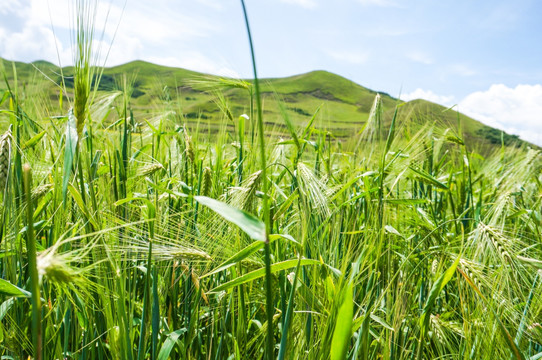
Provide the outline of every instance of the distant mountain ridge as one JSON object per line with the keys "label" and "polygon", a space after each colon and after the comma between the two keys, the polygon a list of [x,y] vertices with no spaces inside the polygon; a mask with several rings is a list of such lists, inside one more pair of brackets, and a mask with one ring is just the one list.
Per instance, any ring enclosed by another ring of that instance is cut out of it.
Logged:
{"label": "distant mountain ridge", "polygon": [[[529,144],[512,135],[507,134],[483,124],[467,116],[425,100],[401,101],[383,92],[374,91],[338,75],[325,71],[320,70],[281,78],[261,79],[265,120],[268,125],[274,126],[279,130],[284,127],[283,116],[288,116],[294,124],[302,125],[308,121],[320,106],[319,120],[336,138],[347,138],[359,132],[368,118],[376,93],[380,94],[386,114],[385,119],[390,120],[396,106],[401,104],[398,115],[403,119],[413,119],[421,124],[428,121],[435,121],[445,127],[450,127],[457,131],[459,118],[465,141],[488,147],[501,146],[501,139],[508,145]],[[132,103],[135,115],[141,117],[150,116],[162,104],[174,100],[188,122],[200,121],[215,130],[225,118],[224,105],[228,108],[233,118],[250,111],[250,80],[234,80],[179,68],[163,66],[137,60],[125,64],[104,69],[99,89],[106,92],[118,89],[124,75],[132,88]],[[61,83],[61,72],[65,78],[68,95],[73,87],[73,67],[60,68],[49,62],[40,60],[29,63],[3,61],[7,80],[14,80],[13,65],[16,69],[19,84],[39,86],[49,94],[51,101],[58,99],[59,89],[53,82]],[[5,86],[2,81],[0,91],[4,90]]]}

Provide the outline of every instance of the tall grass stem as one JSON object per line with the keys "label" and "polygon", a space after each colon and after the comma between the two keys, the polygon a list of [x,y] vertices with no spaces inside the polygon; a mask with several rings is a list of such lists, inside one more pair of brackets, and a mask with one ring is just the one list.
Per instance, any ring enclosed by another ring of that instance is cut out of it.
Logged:
{"label": "tall grass stem", "polygon": [[39,280],[37,266],[37,253],[34,235],[33,218],[32,193],[31,189],[32,181],[32,172],[29,164],[23,165],[23,178],[25,190],[26,204],[26,213],[27,229],[26,233],[28,264],[30,274],[32,315],[32,323],[31,321],[34,358],[38,360],[42,360],[42,338],[41,315],[41,305]]}
{"label": "tall grass stem", "polygon": [[250,48],[254,75],[254,84],[257,109],[258,130],[258,134],[260,145],[260,156],[262,176],[262,187],[264,196],[262,197],[263,209],[263,219],[266,227],[265,236],[264,254],[265,260],[265,270],[266,278],[265,282],[266,292],[266,306],[267,322],[266,357],[269,359],[273,358],[274,350],[274,342],[273,315],[274,311],[273,302],[271,269],[270,250],[269,237],[270,229],[268,182],[266,171],[266,160],[263,115],[259,82],[257,74],[255,54],[254,49],[247,12],[244,0],[241,0]]}

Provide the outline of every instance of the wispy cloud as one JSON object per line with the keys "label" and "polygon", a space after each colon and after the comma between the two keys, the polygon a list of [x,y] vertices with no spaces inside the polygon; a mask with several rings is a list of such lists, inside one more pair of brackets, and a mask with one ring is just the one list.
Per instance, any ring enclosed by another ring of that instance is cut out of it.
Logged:
{"label": "wispy cloud", "polygon": [[316,0],[280,0],[281,2],[291,4],[300,6],[308,9],[312,9],[317,7],[317,3]]}
{"label": "wispy cloud", "polygon": [[19,0],[2,0],[0,3],[0,14],[7,14],[14,11],[16,9],[21,7],[21,4]]}
{"label": "wispy cloud", "polygon": [[422,99],[430,101],[439,104],[447,106],[452,106],[455,100],[454,96],[448,96],[438,95],[430,90],[424,90],[419,88],[411,92],[401,95],[401,100],[408,101],[418,99]]}
{"label": "wispy cloud", "polygon": [[400,6],[396,1],[390,0],[356,0],[360,3],[365,6],[369,6],[388,7],[400,7]]}
{"label": "wispy cloud", "polygon": [[215,0],[197,0],[197,2],[202,4],[206,6],[215,10],[222,10],[223,8],[223,1]]}
{"label": "wispy cloud", "polygon": [[525,11],[525,8],[523,6],[519,6],[516,2],[502,2],[499,4],[495,4],[485,17],[479,20],[478,27],[486,30],[503,30],[511,27],[516,25],[521,18],[521,12]]}
{"label": "wispy cloud", "polygon": [[240,78],[240,74],[234,70],[234,69],[227,65],[227,62],[222,59],[212,59],[197,51],[186,52],[183,57],[143,56],[144,60],[154,63],[167,66],[183,68],[204,73],[230,77],[235,78]]}
{"label": "wispy cloud", "polygon": [[365,63],[369,58],[368,53],[366,53],[354,50],[343,50],[335,51],[331,50],[326,52],[330,57],[340,62],[342,62],[357,65]]}
{"label": "wispy cloud", "polygon": [[434,63],[434,62],[433,58],[429,55],[423,52],[419,51],[413,51],[408,53],[407,52],[406,57],[410,60],[419,63],[427,65],[430,65]]}
{"label": "wispy cloud", "polygon": [[477,73],[478,72],[468,65],[464,64],[454,64],[449,67],[449,72],[453,75],[457,75],[465,77],[468,77],[473,76],[477,74]]}
{"label": "wispy cloud", "polygon": [[155,8],[151,3],[143,2],[126,9],[126,14],[123,16],[119,31],[121,30],[129,36],[133,36],[145,41],[154,42],[162,42],[169,45],[173,42],[177,42],[200,37],[206,37],[219,30],[216,25],[210,23],[200,16],[192,16],[189,14],[179,14],[178,12],[166,13],[160,8]]}

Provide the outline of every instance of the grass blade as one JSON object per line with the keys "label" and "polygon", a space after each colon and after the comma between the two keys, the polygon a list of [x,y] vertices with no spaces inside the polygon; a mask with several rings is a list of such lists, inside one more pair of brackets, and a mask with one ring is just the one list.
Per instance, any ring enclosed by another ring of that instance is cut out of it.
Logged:
{"label": "grass blade", "polygon": [[14,285],[7,281],[3,279],[0,279],[0,294],[6,296],[20,297],[24,297],[28,298],[31,297],[31,293]]}
{"label": "grass blade", "polygon": [[422,359],[424,339],[428,329],[430,317],[432,311],[436,300],[440,293],[444,288],[447,283],[451,280],[459,264],[460,259],[462,255],[459,255],[454,262],[435,282],[432,287],[430,291],[423,310],[422,315],[420,318],[421,333],[419,342],[418,353],[418,359]]}
{"label": "grass blade", "polygon": [[285,318],[283,324],[282,332],[282,336],[279,349],[278,360],[283,360],[285,356],[287,349],[288,341],[287,343],[288,337],[288,332],[291,320],[291,318],[294,306],[294,297],[297,287],[298,276],[300,271],[301,265],[301,259],[300,257],[298,263],[296,267],[294,279],[291,285],[292,286],[290,292],[288,301],[288,305]]}
{"label": "grass blade", "polygon": [[73,110],[70,109],[68,116],[68,120],[65,135],[65,148],[64,163],[63,172],[62,191],[63,201],[66,206],[66,199],[68,188],[68,186],[72,172],[72,169],[75,161],[78,138],[77,128],[75,116],[73,114]]}
{"label": "grass blade", "polygon": [[167,335],[167,339],[164,342],[162,346],[158,355],[157,360],[166,360],[170,358],[171,351],[172,351],[176,343],[180,336],[187,332],[186,328],[182,328],[182,329],[174,331]]}
{"label": "grass blade", "polygon": [[346,357],[352,333],[352,327],[354,314],[353,285],[350,281],[343,292],[341,302],[338,311],[330,349],[330,360],[344,360]]}
{"label": "grass blade", "polygon": [[[209,291],[214,292],[226,291],[231,289],[237,286],[253,281],[267,275],[266,274],[266,268],[261,268],[251,272],[220,285]],[[298,260],[294,259],[295,260],[287,260],[282,262],[276,263],[271,266],[271,274],[279,271],[288,269],[297,266]],[[313,265],[321,265],[320,261],[309,259],[302,259],[300,262],[300,266]]]}
{"label": "grass blade", "polygon": [[240,210],[220,201],[204,196],[194,196],[194,199],[203,205],[209,208],[228,221],[232,222],[240,228],[253,240],[266,241],[265,230],[265,224],[254,216],[242,210]]}

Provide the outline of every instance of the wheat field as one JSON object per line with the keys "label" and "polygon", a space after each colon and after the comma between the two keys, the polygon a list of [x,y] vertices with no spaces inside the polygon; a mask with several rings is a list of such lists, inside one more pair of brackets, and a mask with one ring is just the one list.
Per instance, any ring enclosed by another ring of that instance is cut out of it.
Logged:
{"label": "wheat field", "polygon": [[[526,147],[496,146],[491,155],[483,157],[464,141],[462,132],[429,122],[413,133],[408,119],[384,121],[382,99],[376,95],[369,117],[347,141],[335,138],[320,118],[317,108],[305,124],[293,123],[285,112],[281,129],[266,122],[257,77],[252,81],[205,78],[214,94],[233,86],[246,88],[246,113],[234,113],[218,94],[216,107],[224,116],[217,133],[211,135],[199,121],[186,122],[181,96],[156,98],[153,114],[134,114],[131,103],[134,81],[130,74],[118,79],[115,91],[96,91],[100,72],[92,46],[91,2],[78,1],[76,9],[74,88],[57,83],[60,96],[52,99],[37,88],[6,79],[0,99],[0,307],[0,353],[3,359],[418,359],[542,359],[541,151]],[[2,63],[0,73],[12,64]]]}

